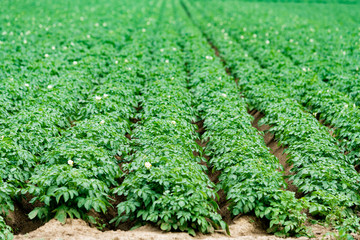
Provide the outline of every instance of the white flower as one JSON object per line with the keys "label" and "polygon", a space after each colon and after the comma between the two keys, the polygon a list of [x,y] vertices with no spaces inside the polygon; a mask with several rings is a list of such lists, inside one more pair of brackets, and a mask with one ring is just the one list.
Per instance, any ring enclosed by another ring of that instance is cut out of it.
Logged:
{"label": "white flower", "polygon": [[49,54],[46,54],[44,55],[46,59],[47,58],[49,57]]}
{"label": "white flower", "polygon": [[315,41],[312,39],[309,40],[311,43]]}
{"label": "white flower", "polygon": [[118,64],[118,61],[116,59],[115,64]]}
{"label": "white flower", "polygon": [[65,50],[68,48],[65,46],[62,48]]}
{"label": "white flower", "polygon": [[214,58],[211,56],[206,56],[206,59],[211,60]]}
{"label": "white flower", "polygon": [[356,106],[355,102],[353,105],[354,109]]}
{"label": "white flower", "polygon": [[345,56],[346,55],[346,51],[342,51],[342,54]]}
{"label": "white flower", "polygon": [[28,31],[24,34],[27,35],[31,34],[31,31]]}
{"label": "white flower", "polygon": [[48,89],[52,89],[53,87],[53,85],[48,85],[47,87]]}
{"label": "white flower", "polygon": [[345,104],[344,107],[347,108],[348,108],[348,104]]}
{"label": "white flower", "polygon": [[266,44],[270,44],[270,41],[268,40],[266,40]]}
{"label": "white flower", "polygon": [[79,63],[77,61],[73,61],[73,65],[77,65]]}
{"label": "white flower", "polygon": [[84,17],[80,17],[80,21],[84,21]]}
{"label": "white flower", "polygon": [[275,34],[278,35],[280,33],[277,31],[275,31]]}
{"label": "white flower", "polygon": [[145,167],[148,169],[150,169],[152,165],[151,164],[150,162],[145,162]]}
{"label": "white flower", "polygon": [[24,86],[29,87],[30,85],[26,83],[25,82]]}
{"label": "white flower", "polygon": [[289,42],[291,43],[295,40],[292,39],[290,39]]}
{"label": "white flower", "polygon": [[24,44],[27,44],[27,40],[25,38],[23,41]]}
{"label": "white flower", "polygon": [[176,125],[176,122],[175,121],[171,121],[172,124],[175,125]]}
{"label": "white flower", "polygon": [[52,50],[55,50],[57,48],[54,46],[52,46]]}
{"label": "white flower", "polygon": [[104,23],[102,24],[104,28],[105,27],[107,26],[107,23]]}
{"label": "white flower", "polygon": [[229,44],[232,44],[234,42],[230,41],[229,40]]}
{"label": "white flower", "polygon": [[89,35],[87,35],[88,40],[90,38],[92,37]]}
{"label": "white flower", "polygon": [[160,49],[160,52],[164,52],[164,49]]}
{"label": "white flower", "polygon": [[244,36],[242,35],[241,34],[240,39],[244,39]]}
{"label": "white flower", "polygon": [[103,94],[104,99],[105,98],[109,96],[108,94]]}
{"label": "white flower", "polygon": [[269,36],[269,33],[266,33],[265,36]]}
{"label": "white flower", "polygon": [[244,26],[243,31],[246,31],[248,29],[245,27]]}
{"label": "white flower", "polygon": [[95,96],[95,100],[101,100],[103,98],[100,96]]}
{"label": "white flower", "polygon": [[1,33],[3,34],[1,35],[6,35],[8,33],[5,31]]}
{"label": "white flower", "polygon": [[144,28],[143,27],[142,32],[146,32],[146,29]]}
{"label": "white flower", "polygon": [[253,38],[257,38],[257,34],[253,34]]}
{"label": "white flower", "polygon": [[301,69],[305,72],[306,72],[306,68],[304,67]]}
{"label": "white flower", "polygon": [[228,96],[224,93],[222,93],[223,98],[224,97],[226,97]]}
{"label": "white flower", "polygon": [[74,42],[71,42],[70,44],[71,46],[75,46]]}
{"label": "white flower", "polygon": [[173,51],[176,51],[177,50],[174,46],[173,49]]}
{"label": "white flower", "polygon": [[105,120],[101,120],[100,123],[100,124],[104,124],[105,122]]}
{"label": "white flower", "polygon": [[95,27],[99,27],[99,23],[95,23]]}
{"label": "white flower", "polygon": [[131,70],[131,67],[126,68],[129,70]]}
{"label": "white flower", "polygon": [[166,97],[171,98],[171,96],[169,95]]}
{"label": "white flower", "polygon": [[68,162],[68,165],[73,166],[74,162],[72,160],[68,160],[67,164]]}
{"label": "white flower", "polygon": [[248,57],[248,54],[246,53],[243,55],[246,57]]}
{"label": "white flower", "polygon": [[4,136],[2,136],[1,135],[0,140],[3,140],[4,138]]}
{"label": "white flower", "polygon": [[169,60],[167,59],[164,61],[167,63],[169,63]]}
{"label": "white flower", "polygon": [[128,63],[128,60],[126,59],[123,61],[126,63]]}

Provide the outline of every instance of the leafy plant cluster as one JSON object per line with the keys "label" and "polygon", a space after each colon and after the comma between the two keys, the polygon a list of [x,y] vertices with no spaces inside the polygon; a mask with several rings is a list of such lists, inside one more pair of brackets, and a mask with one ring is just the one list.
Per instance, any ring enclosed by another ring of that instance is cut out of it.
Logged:
{"label": "leafy plant cluster", "polygon": [[255,108],[263,112],[266,117],[260,122],[273,126],[270,130],[276,137],[280,144],[289,147],[285,150],[289,155],[289,163],[293,164],[291,180],[305,195],[310,204],[309,210],[311,214],[325,218],[338,227],[342,227],[349,231],[358,231],[359,225],[359,220],[354,210],[359,204],[359,176],[351,164],[351,160],[343,154],[336,142],[328,132],[327,128],[323,126],[294,99],[289,98],[289,94],[277,83],[279,76],[264,68],[251,58],[233,38],[225,36],[219,28],[207,24],[204,16],[194,10],[192,16],[196,16],[196,21],[220,50],[228,64],[236,73],[239,78],[239,83],[247,99],[250,109]]}
{"label": "leafy plant cluster", "polygon": [[251,126],[252,117],[247,112],[245,101],[239,97],[239,91],[235,86],[235,82],[226,73],[219,59],[196,27],[186,21],[182,27],[185,47],[190,70],[190,84],[196,86],[193,90],[198,111],[201,113],[201,118],[205,119],[204,124],[206,131],[202,137],[204,141],[209,140],[204,152],[211,157],[209,163],[214,169],[220,171],[218,189],[223,189],[231,203],[229,208],[234,216],[242,213],[255,212],[256,216],[268,219],[270,226],[269,230],[279,235],[294,234],[302,232],[306,216],[302,211],[306,202],[296,199],[294,193],[282,189],[287,187],[282,174],[278,169],[282,168],[275,156],[270,153],[258,131]]}
{"label": "leafy plant cluster", "polygon": [[[7,210],[12,210],[12,199],[30,196],[30,203],[36,203],[37,207],[29,214],[30,219],[36,217],[47,220],[54,217],[64,223],[67,216],[88,219],[87,211],[106,212],[111,205],[110,189],[118,185],[122,172],[115,157],[123,156],[130,152],[129,140],[124,135],[132,131],[130,119],[134,116],[137,104],[138,76],[129,65],[119,64],[125,62],[128,49],[124,48],[134,33],[141,32],[149,20],[142,16],[152,17],[152,3],[126,3],[119,5],[113,2],[102,5],[83,5],[82,1],[73,2],[77,7],[53,5],[40,0],[38,4],[44,6],[44,11],[39,12],[34,8],[26,14],[21,13],[29,8],[30,1],[2,8],[1,11],[10,11],[1,15],[2,29],[1,39],[2,57],[0,76],[0,111],[3,117],[0,121],[0,176],[3,183],[0,200],[1,215],[5,217]],[[115,5],[124,13],[115,20],[111,15],[120,13],[114,7]],[[7,234],[9,228],[1,226],[2,234]],[[122,26],[129,25],[128,29]],[[106,15],[104,11],[112,14]]]}
{"label": "leafy plant cluster", "polygon": [[[176,32],[176,23],[169,23],[166,28],[162,20],[167,19],[171,20],[171,2],[165,2],[163,11],[159,19],[157,27],[147,29],[147,40],[142,44],[145,49],[153,49],[152,53],[143,52],[144,61],[138,63],[147,74],[142,91],[142,110],[138,116],[140,120],[136,125],[133,134],[132,145],[135,153],[127,158],[131,161],[123,166],[128,173],[120,186],[114,189],[114,193],[126,197],[126,201],[121,202],[117,207],[119,215],[114,220],[117,224],[128,219],[143,222],[153,222],[165,231],[175,230],[186,231],[193,236],[196,232],[209,233],[218,228],[226,229],[226,225],[222,220],[221,216],[217,212],[218,206],[215,201],[216,193],[213,185],[204,172],[204,167],[199,164],[200,159],[194,156],[193,151],[201,151],[196,143],[195,127],[191,123],[195,115],[194,110],[191,105],[192,101],[192,96],[186,87],[186,73],[184,69],[183,54],[176,41],[180,37]],[[152,61],[145,61],[150,57]]]}

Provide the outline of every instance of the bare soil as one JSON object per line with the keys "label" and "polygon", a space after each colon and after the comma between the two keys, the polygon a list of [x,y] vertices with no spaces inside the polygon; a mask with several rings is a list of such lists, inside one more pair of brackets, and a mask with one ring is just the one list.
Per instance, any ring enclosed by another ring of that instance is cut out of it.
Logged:
{"label": "bare soil", "polygon": [[[287,162],[289,155],[283,152],[286,150],[286,147],[279,144],[276,140],[274,135],[267,131],[271,128],[271,126],[264,124],[260,126],[259,127],[259,122],[265,115],[255,109],[256,110],[249,111],[249,115],[250,114],[254,117],[254,121],[252,122],[252,126],[263,133],[264,140],[267,147],[270,148],[270,152],[277,158],[278,158],[280,163],[283,167],[286,176],[288,177],[292,175],[293,174],[289,171],[294,167]],[[287,191],[288,190],[294,192],[295,192],[296,197],[299,198],[303,197],[303,194],[299,192],[297,187],[296,186],[291,183],[293,182],[286,179],[285,180],[288,185]]]}
{"label": "bare soil", "polygon": [[[115,231],[108,231],[102,232],[96,228],[92,228],[85,222],[81,220],[68,220],[64,225],[54,219],[50,221],[36,230],[27,234],[15,236],[14,240],[77,240],[140,240],[179,240],[196,239],[217,240],[240,239],[282,239],[266,233],[266,231],[262,229],[261,224],[257,219],[247,216],[243,216],[234,220],[234,224],[230,225],[231,236],[226,236],[223,232],[218,232],[208,235],[202,235],[200,234],[195,237],[192,237],[186,233],[176,232],[164,232],[154,226],[147,225],[131,231],[123,231],[119,230]],[[308,239],[303,237],[298,239]],[[287,238],[291,240],[296,238]]]}

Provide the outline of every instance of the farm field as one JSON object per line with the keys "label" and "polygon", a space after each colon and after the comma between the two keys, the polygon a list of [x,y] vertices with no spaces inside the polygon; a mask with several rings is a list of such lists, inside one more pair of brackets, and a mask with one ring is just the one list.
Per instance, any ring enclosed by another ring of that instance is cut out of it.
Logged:
{"label": "farm field", "polygon": [[0,3],[0,170],[0,239],[236,239],[319,238],[360,239],[360,4],[353,0],[272,1],[158,0],[121,1],[71,0],[60,1],[6,0]]}

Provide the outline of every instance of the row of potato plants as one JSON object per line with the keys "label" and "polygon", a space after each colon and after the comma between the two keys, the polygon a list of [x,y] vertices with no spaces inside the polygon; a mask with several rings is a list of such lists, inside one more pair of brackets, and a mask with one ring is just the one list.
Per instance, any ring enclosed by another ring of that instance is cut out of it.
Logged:
{"label": "row of potato plants", "polygon": [[[124,135],[131,130],[129,119],[134,113],[136,85],[134,75],[128,74],[130,66],[117,65],[118,61],[123,61],[122,55],[127,55],[126,49],[118,53],[131,37],[133,31],[141,31],[141,25],[146,26],[145,18],[141,18],[127,29],[118,30],[120,25],[129,23],[132,19],[125,16],[118,19],[107,18],[101,27],[92,22],[101,16],[81,17],[80,12],[71,12],[68,8],[63,12],[45,8],[47,17],[42,18],[43,12],[39,13],[34,11],[22,18],[14,13],[17,17],[11,23],[13,33],[1,45],[6,54],[1,77],[5,83],[1,88],[1,111],[5,117],[1,119],[0,132],[1,165],[0,175],[11,198],[7,198],[0,203],[2,207],[7,205],[9,210],[14,210],[11,201],[30,196],[30,203],[36,203],[38,207],[28,214],[30,218],[38,217],[43,219],[56,218],[63,222],[67,216],[88,218],[86,214],[90,209],[105,212],[110,203],[109,195],[109,187],[118,185],[117,180],[122,174],[114,155],[120,156],[128,152],[128,140]],[[146,12],[139,13],[140,4],[131,5],[127,4],[120,7],[127,10],[127,14],[143,16]],[[26,23],[27,18],[32,14],[33,23],[37,19],[37,24]],[[118,43],[108,42],[112,38],[118,38]],[[151,7],[148,3],[144,11],[150,12]],[[69,12],[77,18],[67,19]],[[84,15],[93,10],[84,8]],[[27,42],[23,41],[24,33],[27,37]],[[17,52],[11,56],[14,46]],[[9,229],[1,227],[1,231]],[[76,3],[82,5],[82,0]]]}
{"label": "row of potato plants", "polygon": [[[349,231],[357,231],[359,227],[359,220],[354,211],[359,204],[359,176],[350,162],[349,158],[345,156],[325,127],[320,124],[316,119],[294,100],[288,97],[288,94],[276,85],[277,75],[263,68],[243,50],[240,44],[230,37],[225,39],[218,28],[207,24],[208,18],[193,7],[191,12],[195,21],[219,49],[227,63],[239,79],[239,84],[247,100],[250,109],[254,108],[264,113],[266,117],[261,120],[260,124],[267,124],[272,126],[270,132],[274,134],[280,144],[287,147],[285,151],[289,157],[288,162],[294,166],[291,170],[293,175],[289,178],[304,195],[305,199],[309,201],[309,213],[327,220],[337,227]],[[211,11],[205,14],[211,15]]]}
{"label": "row of potato plants", "polygon": [[[181,15],[177,23],[181,28],[183,42],[190,73],[190,84],[193,88],[194,102],[201,117],[204,121],[205,132],[202,137],[204,141],[208,141],[205,152],[210,158],[209,164],[215,170],[220,171],[218,189],[223,189],[230,204],[229,208],[233,216],[253,212],[260,218],[265,218],[269,220],[269,231],[274,232],[279,235],[297,234],[303,232],[306,215],[302,212],[305,202],[296,199],[294,193],[286,190],[286,184],[281,171],[282,167],[276,157],[270,153],[266,146],[263,138],[251,124],[253,117],[247,113],[245,100],[240,98],[239,91],[236,86],[233,78],[227,75],[221,62],[200,32],[186,16],[185,11],[178,11]],[[181,9],[179,2],[176,9]]]}
{"label": "row of potato plants", "polygon": [[[276,45],[276,42],[283,42],[279,38],[271,36],[266,36],[272,44],[267,44],[262,35],[250,41],[252,34],[265,30],[256,28],[253,30],[249,29],[245,32],[236,27],[229,21],[225,23],[223,19],[221,28],[230,30],[230,35],[234,35],[241,44],[247,49],[249,54],[255,58],[259,62],[261,66],[266,68],[273,73],[278,75],[277,80],[278,86],[284,88],[284,91],[289,91],[289,95],[294,97],[305,106],[318,118],[325,120],[325,124],[332,126],[334,136],[340,141],[340,145],[351,157],[354,165],[359,165],[360,150],[359,131],[360,110],[352,100],[345,94],[334,89],[322,81],[317,79],[313,71],[304,71],[300,66],[296,66],[293,60],[284,55]],[[245,21],[244,24],[247,25],[251,23]],[[239,36],[245,36],[244,41]]]}
{"label": "row of potato plants", "polygon": [[132,142],[134,153],[128,157],[128,163],[123,164],[123,168],[127,173],[124,180],[120,186],[114,189],[115,194],[125,196],[126,200],[117,205],[118,215],[114,220],[117,224],[127,220],[136,220],[140,223],[145,222],[151,222],[159,226],[164,231],[176,230],[185,231],[194,236],[197,231],[204,233],[214,232],[214,228],[227,228],[225,223],[217,212],[218,206],[215,200],[216,194],[214,185],[204,172],[204,167],[199,164],[200,158],[194,156],[193,151],[201,151],[196,143],[195,126],[191,123],[194,119],[195,113],[191,105],[192,101],[192,95],[186,87],[186,72],[184,68],[183,53],[176,43],[179,36],[176,32],[177,27],[171,13],[172,8],[171,2],[165,1],[156,27],[147,30],[148,40],[144,43],[145,49],[151,49],[151,52],[142,51],[143,64],[137,64],[144,76],[144,87],[141,92],[142,100],[142,109],[138,116],[140,120],[137,124],[132,136]]}

